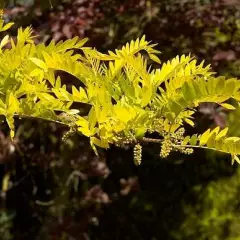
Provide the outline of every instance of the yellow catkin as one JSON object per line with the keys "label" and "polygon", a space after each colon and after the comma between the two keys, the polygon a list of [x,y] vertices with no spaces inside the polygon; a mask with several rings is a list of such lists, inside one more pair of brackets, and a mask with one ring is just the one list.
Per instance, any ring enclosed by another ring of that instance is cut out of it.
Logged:
{"label": "yellow catkin", "polygon": [[136,144],[134,147],[133,154],[134,152],[134,162],[136,166],[137,164],[137,166],[141,164],[142,156],[142,146],[140,144]]}

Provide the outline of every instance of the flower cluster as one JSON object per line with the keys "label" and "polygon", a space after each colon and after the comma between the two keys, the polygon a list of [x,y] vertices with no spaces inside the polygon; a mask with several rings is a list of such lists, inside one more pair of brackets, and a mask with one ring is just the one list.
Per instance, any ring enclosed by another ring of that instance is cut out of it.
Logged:
{"label": "flower cluster", "polygon": [[171,139],[171,137],[170,136],[166,136],[163,141],[162,144],[160,153],[160,157],[165,158],[168,156],[173,149],[173,145]]}
{"label": "flower cluster", "polygon": [[134,137],[128,136],[124,136],[120,134],[117,134],[114,138],[114,144],[118,147],[124,147],[124,146],[132,144],[136,142],[136,139]]}
{"label": "flower cluster", "polygon": [[134,147],[133,151],[134,155],[134,162],[136,166],[137,164],[137,166],[141,164],[142,156],[142,146],[140,144],[136,144]]}
{"label": "flower cluster", "polygon": [[163,132],[164,128],[164,119],[155,118],[152,123],[150,129],[148,130],[150,134],[151,133],[156,132],[160,133]]}
{"label": "flower cluster", "polygon": [[169,155],[171,151],[179,151],[186,154],[191,154],[193,153],[193,149],[192,148],[188,148],[184,146],[181,146],[181,144],[184,139],[184,135],[185,131],[184,128],[181,128],[176,131],[176,132],[165,135],[162,145],[160,153],[160,157],[165,158]]}
{"label": "flower cluster", "polygon": [[75,134],[76,134],[77,130],[73,127],[71,127],[70,130],[65,133],[62,138],[62,141],[66,141],[67,139],[71,137]]}

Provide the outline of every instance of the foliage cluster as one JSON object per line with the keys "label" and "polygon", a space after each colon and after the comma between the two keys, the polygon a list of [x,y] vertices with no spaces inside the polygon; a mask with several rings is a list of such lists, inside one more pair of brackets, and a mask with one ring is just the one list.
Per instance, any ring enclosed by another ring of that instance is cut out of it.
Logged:
{"label": "foliage cluster", "polygon": [[[140,162],[141,149],[138,144],[142,141],[149,142],[162,142],[160,156],[167,157],[172,150],[180,151],[184,153],[192,153],[192,147],[207,147],[231,154],[233,160],[239,161],[237,156],[240,152],[238,137],[226,137],[228,127],[222,130],[218,127],[213,130],[209,129],[201,135],[184,136],[185,131],[183,126],[185,122],[194,127],[193,118],[194,110],[200,103],[207,102],[217,103],[223,107],[231,110],[236,108],[225,101],[232,99],[240,102],[240,85],[237,79],[226,79],[222,77],[215,77],[208,66],[204,67],[203,61],[199,66],[190,56],[178,56],[160,67],[152,70],[148,63],[148,58],[140,52],[145,51],[150,59],[160,65],[160,60],[156,55],[158,51],[154,49],[155,45],[146,41],[144,37],[126,44],[121,50],[111,51],[107,54],[103,54],[94,49],[83,46],[87,39],[80,40],[76,37],[56,44],[53,40],[47,47],[43,44],[34,44],[31,28],[19,29],[16,42],[6,34],[1,43],[1,59],[2,79],[0,109],[2,115],[6,117],[7,122],[11,130],[11,137],[14,137],[14,116],[25,117],[34,117],[54,121],[69,126],[71,132],[79,132],[90,139],[90,144],[97,155],[96,146],[109,149],[109,144],[120,145],[135,143],[135,162]],[[77,88],[72,84],[70,92],[62,82],[61,78],[54,75],[56,70],[64,71],[76,77],[85,86]],[[79,103],[91,105],[90,110],[86,116],[82,116],[81,109],[72,108],[73,103]],[[163,138],[159,140],[146,138],[146,134],[157,132]],[[1,31],[5,31],[12,26],[12,22],[4,25],[2,20]],[[73,49],[81,50],[82,54],[75,54]],[[9,40],[10,48],[4,49]]]}
{"label": "foliage cluster", "polygon": [[240,237],[238,218],[239,220],[239,202],[236,198],[239,194],[239,167],[236,172],[233,176],[225,178],[219,179],[221,180],[211,182],[205,189],[200,185],[195,186],[194,191],[198,196],[198,203],[191,205],[184,203],[184,212],[187,217],[183,222],[180,227],[180,233],[176,231],[174,232],[175,239],[196,239],[203,240],[208,238],[215,239],[219,239],[236,240]]}

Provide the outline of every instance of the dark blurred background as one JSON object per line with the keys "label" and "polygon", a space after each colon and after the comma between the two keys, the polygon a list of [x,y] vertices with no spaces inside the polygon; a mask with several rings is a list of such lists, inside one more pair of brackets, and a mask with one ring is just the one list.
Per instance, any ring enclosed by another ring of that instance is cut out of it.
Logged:
{"label": "dark blurred background", "polygon": [[[67,129],[56,124],[34,120],[19,119],[17,123],[16,139],[12,143],[8,136],[8,128],[3,122],[0,126],[0,181],[9,183],[8,191],[1,191],[0,204],[0,239],[5,240],[35,240],[133,240],[240,240],[240,170],[238,165],[232,166],[229,157],[211,152],[199,150],[190,156],[173,154],[165,161],[158,156],[159,149],[152,145],[146,145],[143,149],[143,162],[138,168],[133,163],[132,149],[124,149],[113,147],[109,150],[101,152],[100,157],[96,157],[89,146],[88,139],[75,135],[65,141],[60,140]],[[163,62],[178,55],[190,53],[200,61],[204,59],[206,64],[211,64],[216,73],[230,77],[240,77],[240,0],[71,0],[10,0],[0,2],[4,10],[4,20],[16,22],[10,33],[14,35],[18,27],[32,25],[35,34],[39,36],[37,40],[48,43],[53,39],[58,41],[77,36],[89,38],[88,45],[94,47],[103,52],[117,48],[129,41],[145,34],[148,40],[159,44],[158,49],[162,52],[160,57]],[[195,129],[200,132],[213,125],[230,126],[230,133],[240,136],[240,109],[233,113],[225,112],[211,104],[204,104],[199,107]],[[66,74],[63,79],[69,84],[77,80]],[[196,130],[188,129],[189,134]]]}

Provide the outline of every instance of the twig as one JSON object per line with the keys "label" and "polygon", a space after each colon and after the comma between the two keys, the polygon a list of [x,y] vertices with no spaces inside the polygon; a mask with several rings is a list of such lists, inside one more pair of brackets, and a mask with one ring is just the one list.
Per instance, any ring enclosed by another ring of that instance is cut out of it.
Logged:
{"label": "twig", "polygon": [[208,150],[212,150],[220,152],[227,154],[228,153],[221,150],[209,147],[204,146],[190,145],[173,145],[173,147],[180,147],[195,148],[199,148]]}
{"label": "twig", "polygon": [[162,139],[156,139],[143,137],[140,141],[142,142],[151,143],[160,143],[164,140]]}
{"label": "twig", "polygon": [[35,119],[44,120],[60,124],[65,126],[69,126],[69,124],[56,120],[47,118],[45,118],[37,116],[32,116],[24,114],[14,114],[15,117],[22,118]]}
{"label": "twig", "polygon": [[82,180],[86,180],[86,176],[84,174],[77,170],[74,170],[69,176],[67,180],[65,185],[68,186],[69,186],[70,183],[75,176],[77,176],[81,178]]}
{"label": "twig", "polygon": [[35,203],[41,206],[49,206],[54,204],[56,202],[53,200],[51,200],[47,202],[43,202],[39,200],[36,200]]}

